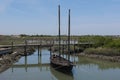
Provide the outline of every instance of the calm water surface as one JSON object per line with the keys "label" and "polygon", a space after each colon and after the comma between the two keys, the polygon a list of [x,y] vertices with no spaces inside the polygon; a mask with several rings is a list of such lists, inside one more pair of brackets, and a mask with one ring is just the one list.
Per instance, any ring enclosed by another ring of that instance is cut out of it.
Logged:
{"label": "calm water surface", "polygon": [[84,57],[71,57],[72,62],[73,61],[75,60],[76,62],[76,66],[74,66],[74,67],[71,74],[66,74],[59,72],[55,70],[49,65],[50,61],[49,62],[50,53],[47,49],[43,49],[41,50],[42,56],[38,56],[38,52],[36,49],[36,51],[33,55],[25,57],[23,57],[18,61],[20,62],[15,63],[12,67],[5,71],[1,73],[0,74],[0,80],[120,80],[120,64],[116,63],[109,62],[105,61],[95,60],[97,59],[92,59]]}

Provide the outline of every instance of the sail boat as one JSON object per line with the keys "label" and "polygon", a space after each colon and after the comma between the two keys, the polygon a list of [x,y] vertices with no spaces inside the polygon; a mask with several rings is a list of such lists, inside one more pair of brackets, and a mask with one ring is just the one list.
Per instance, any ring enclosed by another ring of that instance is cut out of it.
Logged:
{"label": "sail boat", "polygon": [[74,64],[72,64],[74,63],[70,61],[70,11],[69,9],[69,13],[68,17],[69,15],[68,20],[68,59],[65,58],[61,56],[60,45],[61,47],[61,42],[60,29],[60,4],[58,7],[58,17],[59,27],[59,31],[58,29],[59,33],[59,55],[56,55],[54,54],[50,56],[50,62],[52,66],[54,69],[66,72],[68,72],[72,70]]}

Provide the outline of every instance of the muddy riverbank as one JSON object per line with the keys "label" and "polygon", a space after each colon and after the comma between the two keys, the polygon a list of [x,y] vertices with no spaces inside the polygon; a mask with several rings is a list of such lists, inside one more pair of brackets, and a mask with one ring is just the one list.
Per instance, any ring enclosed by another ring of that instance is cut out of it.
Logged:
{"label": "muddy riverbank", "polygon": [[90,54],[80,53],[75,55],[80,56],[85,56],[86,57],[98,59],[105,60],[112,62],[120,62],[120,56],[108,56],[100,55]]}
{"label": "muddy riverbank", "polygon": [[27,56],[33,54],[34,50],[35,52],[34,48],[29,48],[26,50],[26,54],[23,48],[16,48],[13,53],[9,54],[7,54],[0,56],[0,73],[6,70],[10,67],[11,67],[13,63],[17,62],[22,56]]}
{"label": "muddy riverbank", "polygon": [[[85,52],[87,51],[81,48],[77,48],[79,49],[73,49],[75,50],[71,49],[70,51],[70,55],[83,56],[91,58],[93,58],[101,60],[106,60],[112,62],[120,62],[120,55],[118,54],[120,54],[116,49],[102,48],[101,49],[102,50],[97,51],[97,49],[98,49],[100,48],[94,49],[96,50],[94,51],[90,52],[92,51]],[[54,47],[50,49],[52,52],[58,52],[58,48],[56,47]],[[66,47],[63,52],[63,50],[61,50],[62,54],[68,54],[68,51]],[[89,49],[89,48],[88,47],[88,49]]]}

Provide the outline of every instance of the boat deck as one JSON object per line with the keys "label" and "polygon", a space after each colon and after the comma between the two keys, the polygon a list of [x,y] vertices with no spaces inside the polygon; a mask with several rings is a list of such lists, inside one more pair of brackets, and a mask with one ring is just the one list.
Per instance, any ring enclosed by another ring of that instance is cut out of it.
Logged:
{"label": "boat deck", "polygon": [[51,59],[51,61],[54,63],[59,64],[65,66],[73,65],[73,63],[66,59],[58,56],[51,56],[52,61]]}

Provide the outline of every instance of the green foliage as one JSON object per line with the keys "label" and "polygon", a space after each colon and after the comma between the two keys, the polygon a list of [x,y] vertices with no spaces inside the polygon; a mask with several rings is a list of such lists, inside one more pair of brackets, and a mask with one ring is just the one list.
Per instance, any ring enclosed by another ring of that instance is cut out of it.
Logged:
{"label": "green foliage", "polygon": [[20,34],[20,37],[27,37],[29,35],[24,34]]}
{"label": "green foliage", "polygon": [[120,39],[115,39],[113,40],[107,44],[106,43],[106,47],[116,48],[120,48]]}
{"label": "green foliage", "polygon": [[108,48],[89,48],[85,50],[84,53],[87,54],[99,55],[112,56],[120,56],[120,53],[118,49]]}
{"label": "green foliage", "polygon": [[[71,40],[79,40],[79,43],[93,43],[93,45],[89,47],[94,47],[95,48],[99,47],[110,48],[116,48],[120,50],[119,47],[120,49],[120,37],[116,36],[118,37],[114,36],[107,36],[93,35],[87,35],[83,36],[71,36]],[[0,35],[0,42],[1,46],[3,44],[11,44],[11,42],[13,42],[17,44],[18,43],[24,43],[25,40],[36,39],[50,40],[54,40],[59,38],[58,37],[57,35],[37,35],[39,34],[35,35],[31,35],[21,34],[17,36],[13,35],[9,36],[4,35]],[[67,40],[67,38],[68,40],[67,35],[61,35],[61,39]],[[76,47],[81,47],[84,48],[82,46],[78,46]],[[86,46],[88,45],[84,45]],[[88,47],[84,47],[86,48]]]}
{"label": "green foliage", "polygon": [[115,39],[117,38],[110,36],[92,36],[86,35],[88,36],[80,36],[79,39],[79,43],[83,42],[83,43],[87,42],[92,43],[94,43],[93,47],[97,48],[98,47],[106,47],[110,48],[108,47],[113,48],[119,48],[120,46],[120,38]]}

